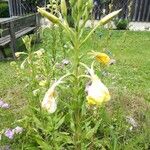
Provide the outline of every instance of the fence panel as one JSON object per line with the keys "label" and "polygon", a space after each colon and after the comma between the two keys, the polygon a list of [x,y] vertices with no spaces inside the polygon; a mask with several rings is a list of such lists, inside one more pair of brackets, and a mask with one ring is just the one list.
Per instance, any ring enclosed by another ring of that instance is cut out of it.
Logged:
{"label": "fence panel", "polygon": [[102,0],[94,0],[94,3],[93,14],[95,18],[95,19],[99,19],[103,17],[105,15],[114,10],[122,9],[122,11],[119,15],[119,18],[128,19],[132,21],[137,21],[150,22],[150,0],[114,0],[108,1],[106,0],[105,2]]}

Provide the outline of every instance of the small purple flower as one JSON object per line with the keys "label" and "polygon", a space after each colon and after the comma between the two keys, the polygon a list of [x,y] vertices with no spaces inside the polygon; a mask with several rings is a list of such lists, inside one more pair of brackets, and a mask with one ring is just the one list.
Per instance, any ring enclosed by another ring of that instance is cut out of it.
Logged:
{"label": "small purple flower", "polygon": [[1,99],[0,102],[0,107],[2,107],[4,103]]}
{"label": "small purple flower", "polygon": [[4,103],[1,107],[2,108],[8,109],[10,107],[8,103]]}
{"label": "small purple flower", "polygon": [[6,103],[2,100],[0,98],[0,108],[5,108],[6,109],[10,107],[8,103]]}
{"label": "small purple flower", "polygon": [[13,139],[14,135],[14,131],[10,129],[7,129],[4,134],[4,135],[10,139]]}

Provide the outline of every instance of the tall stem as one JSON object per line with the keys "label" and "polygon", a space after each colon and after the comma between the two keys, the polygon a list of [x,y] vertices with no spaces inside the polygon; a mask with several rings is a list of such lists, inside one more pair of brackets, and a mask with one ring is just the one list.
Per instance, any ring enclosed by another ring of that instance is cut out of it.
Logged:
{"label": "tall stem", "polygon": [[78,32],[76,32],[76,36],[74,44],[74,67],[73,69],[75,77],[76,77],[74,83],[74,87],[76,92],[75,95],[75,102],[74,100],[75,109],[73,114],[75,129],[74,142],[75,146],[75,150],[80,150],[81,148],[81,131],[80,127],[81,121],[81,112],[80,99],[78,94],[79,92],[79,78],[78,80],[79,72],[79,66],[80,60],[79,56],[80,48],[80,42],[78,38]]}

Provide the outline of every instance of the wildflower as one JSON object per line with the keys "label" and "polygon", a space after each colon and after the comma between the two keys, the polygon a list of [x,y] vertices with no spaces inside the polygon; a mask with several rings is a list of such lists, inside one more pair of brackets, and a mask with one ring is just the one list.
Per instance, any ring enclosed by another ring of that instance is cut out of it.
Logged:
{"label": "wildflower", "polygon": [[109,92],[107,88],[100,80],[95,74],[93,77],[92,75],[92,81],[91,86],[90,84],[87,88],[87,94],[88,92],[87,99],[89,105],[95,105],[99,106],[103,104],[103,103],[108,101],[110,100],[110,96]]}
{"label": "wildflower", "polygon": [[21,134],[23,132],[23,128],[18,126],[12,130],[15,134]]}
{"label": "wildflower", "polygon": [[106,86],[105,86],[94,72],[93,65],[94,67],[94,61],[91,66],[91,68],[90,68],[86,65],[83,63],[81,63],[79,64],[86,68],[89,73],[89,75],[84,76],[87,77],[91,79],[91,84],[89,81],[90,85],[88,83],[85,90],[87,93],[87,101],[90,106],[100,106],[105,102],[109,101],[110,99],[110,95],[108,90]]}
{"label": "wildflower", "polygon": [[62,62],[63,65],[67,65],[71,62],[69,60],[65,59],[63,59]]}
{"label": "wildflower", "polygon": [[92,51],[92,53],[91,53],[97,60],[98,61],[103,64],[107,65],[110,61],[111,60],[109,56],[107,54],[98,52]]}
{"label": "wildflower", "polygon": [[42,102],[42,108],[46,109],[49,113],[54,113],[55,112],[57,108],[57,104],[55,94],[55,90],[56,84],[54,83],[49,89],[46,93]]}
{"label": "wildflower", "polygon": [[44,49],[40,49],[35,52],[34,53],[39,57],[41,57],[45,52],[45,50]]}
{"label": "wildflower", "polygon": [[45,80],[43,80],[39,82],[39,84],[40,86],[45,87],[47,85],[47,81]]}
{"label": "wildflower", "polygon": [[7,129],[4,134],[4,135],[10,139],[13,139],[14,135],[14,131],[10,129]]}
{"label": "wildflower", "polygon": [[42,102],[42,108],[46,109],[49,113],[54,113],[56,111],[57,107],[57,103],[54,95],[55,95],[53,90],[52,92],[50,88],[46,93]]}
{"label": "wildflower", "polygon": [[10,107],[8,103],[6,103],[1,100],[0,101],[0,108],[5,108],[6,109]]}
{"label": "wildflower", "polygon": [[4,103],[1,107],[6,109],[10,107],[8,103]]}
{"label": "wildflower", "polygon": [[41,104],[42,108],[46,109],[48,112],[49,113],[54,113],[55,112],[57,108],[56,93],[55,89],[61,82],[62,84],[62,79],[63,79],[69,75],[66,75],[62,77],[51,86],[46,93],[43,100]]}

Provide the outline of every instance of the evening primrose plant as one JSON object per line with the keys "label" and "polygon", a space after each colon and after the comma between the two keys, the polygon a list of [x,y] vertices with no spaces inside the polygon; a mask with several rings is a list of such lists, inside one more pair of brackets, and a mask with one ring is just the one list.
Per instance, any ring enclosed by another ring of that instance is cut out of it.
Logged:
{"label": "evening primrose plant", "polygon": [[[28,51],[27,53],[16,53],[17,58],[21,55],[27,55],[24,61],[21,65],[22,71],[25,72],[28,83],[28,96],[30,103],[29,107],[31,112],[27,118],[29,118],[22,121],[25,125],[24,127],[27,131],[26,137],[29,139],[24,143],[27,143],[25,148],[37,148],[46,150],[51,149],[73,149],[77,150],[84,149],[96,149],[105,148],[105,143],[99,143],[100,132],[99,131],[105,115],[104,110],[105,109],[104,104],[110,101],[111,96],[108,89],[97,75],[94,69],[95,59],[90,67],[83,62],[82,63],[81,49],[97,28],[104,25],[116,16],[122,10],[115,11],[106,16],[99,21],[97,25],[92,28],[90,32],[86,35],[84,33],[86,30],[85,25],[91,12],[93,5],[93,0],[70,0],[69,2],[72,9],[71,13],[74,23],[74,28],[70,27],[67,21],[67,8],[65,0],[61,0],[60,6],[62,19],[61,19],[53,14],[48,12],[44,9],[38,7],[38,12],[43,16],[50,20],[54,24],[62,29],[66,36],[68,41],[72,48],[70,50],[73,55],[71,59],[71,66],[61,72],[55,68],[55,74],[53,74],[53,65],[51,61],[52,57],[48,57],[43,49],[36,51],[31,51],[31,39],[28,35],[23,40]],[[94,51],[90,54],[99,61],[97,62],[107,66],[111,60],[107,54]],[[89,55],[85,56],[89,58]],[[40,84],[41,82],[45,84]]]}

